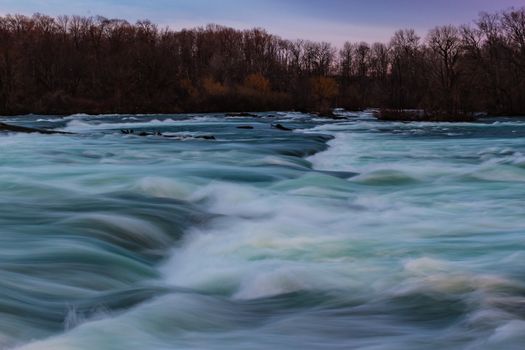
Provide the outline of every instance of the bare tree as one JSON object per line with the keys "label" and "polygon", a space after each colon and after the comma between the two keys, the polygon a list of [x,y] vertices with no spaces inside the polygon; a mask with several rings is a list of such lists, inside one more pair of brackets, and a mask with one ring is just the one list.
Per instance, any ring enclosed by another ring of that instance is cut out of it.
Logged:
{"label": "bare tree", "polygon": [[435,28],[430,31],[427,37],[427,42],[431,52],[431,56],[429,60],[432,67],[430,72],[432,80],[431,85],[436,92],[432,103],[434,109],[444,109],[449,114],[454,115],[458,113],[459,107],[458,80],[460,73],[458,65],[462,50],[462,45],[459,30],[455,27],[450,25]]}

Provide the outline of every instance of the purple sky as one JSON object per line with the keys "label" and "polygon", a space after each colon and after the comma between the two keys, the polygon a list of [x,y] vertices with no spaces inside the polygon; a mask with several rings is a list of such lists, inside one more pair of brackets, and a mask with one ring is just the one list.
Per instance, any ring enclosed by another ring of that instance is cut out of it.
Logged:
{"label": "purple sky", "polygon": [[168,25],[173,28],[191,27],[214,23],[240,28],[263,27],[272,33],[291,39],[299,38],[331,42],[339,46],[345,41],[387,41],[395,30],[403,28],[415,28],[420,35],[425,35],[428,29],[437,25],[469,23],[476,19],[481,11],[493,12],[514,7],[525,6],[525,0],[104,0],[0,0],[0,14],[17,13],[30,14],[37,12],[51,15],[68,14],[91,15],[101,15],[112,18],[123,18],[133,22],[139,19],[148,19],[163,26]]}

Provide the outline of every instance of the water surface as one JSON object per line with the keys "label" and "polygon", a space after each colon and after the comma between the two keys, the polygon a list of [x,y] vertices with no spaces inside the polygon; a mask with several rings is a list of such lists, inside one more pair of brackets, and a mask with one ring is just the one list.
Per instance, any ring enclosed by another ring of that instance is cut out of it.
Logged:
{"label": "water surface", "polygon": [[[328,121],[297,113],[276,113],[258,118],[234,118],[221,115],[127,116],[121,115],[53,117],[27,116],[15,120],[21,125],[71,131],[75,135],[0,134],[0,348],[47,349],[523,349],[525,333],[525,119],[487,119],[479,123],[377,123],[368,113],[347,113],[348,120]],[[119,130],[124,128],[139,131],[159,131],[172,137],[124,135]],[[272,122],[295,128],[293,133],[270,128]],[[212,134],[217,140],[193,138]],[[252,130],[236,128],[241,125],[252,125]]]}

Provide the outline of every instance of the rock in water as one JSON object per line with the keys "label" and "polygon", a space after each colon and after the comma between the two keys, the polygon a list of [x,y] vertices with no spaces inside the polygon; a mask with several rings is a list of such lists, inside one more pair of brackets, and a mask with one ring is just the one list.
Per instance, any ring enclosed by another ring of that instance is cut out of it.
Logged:
{"label": "rock in water", "polygon": [[33,128],[7,124],[3,123],[0,122],[0,132],[9,132],[30,133],[52,134],[71,134],[71,133],[59,131],[50,130]]}
{"label": "rock in water", "polygon": [[135,134],[133,129],[121,129],[121,133],[127,135],[135,135],[143,137],[150,136],[156,136],[181,140],[190,139],[199,139],[212,140],[216,140],[215,136],[211,135],[165,135],[163,134],[159,131],[143,131],[136,133]]}
{"label": "rock in water", "polygon": [[252,113],[244,112],[234,112],[230,113],[226,113],[226,116],[233,117],[258,117],[258,115]]}
{"label": "rock in water", "polygon": [[197,135],[199,136],[194,136],[194,138],[199,139],[212,140],[216,140],[215,136],[211,135]]}
{"label": "rock in water", "polygon": [[293,129],[286,127],[281,124],[271,124],[271,127],[274,128],[285,131],[292,131]]}

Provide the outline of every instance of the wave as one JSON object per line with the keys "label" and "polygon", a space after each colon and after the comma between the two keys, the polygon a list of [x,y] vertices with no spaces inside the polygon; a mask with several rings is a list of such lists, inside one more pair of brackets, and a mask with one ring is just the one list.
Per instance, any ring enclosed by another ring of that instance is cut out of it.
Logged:
{"label": "wave", "polygon": [[352,178],[352,181],[368,185],[378,186],[379,185],[389,186],[404,185],[411,185],[419,182],[419,180],[402,171],[389,169],[381,169],[358,175]]}
{"label": "wave", "polygon": [[74,118],[61,130],[71,132],[80,132],[92,130],[104,130],[127,129],[139,128],[156,127],[178,126],[191,125],[205,125],[225,122],[224,118],[205,116],[198,116],[189,118],[185,117],[178,119],[169,118],[159,119],[158,118],[146,120],[136,117],[124,117],[111,122],[106,122],[82,118]]}
{"label": "wave", "polygon": [[179,123],[181,123],[169,118],[164,120],[154,119],[149,121],[139,122],[132,122],[96,123],[92,123],[85,121],[76,119],[68,122],[65,128],[63,128],[64,131],[73,132],[78,132],[94,130],[121,129],[132,128],[151,127],[167,126],[172,125],[176,125]]}

